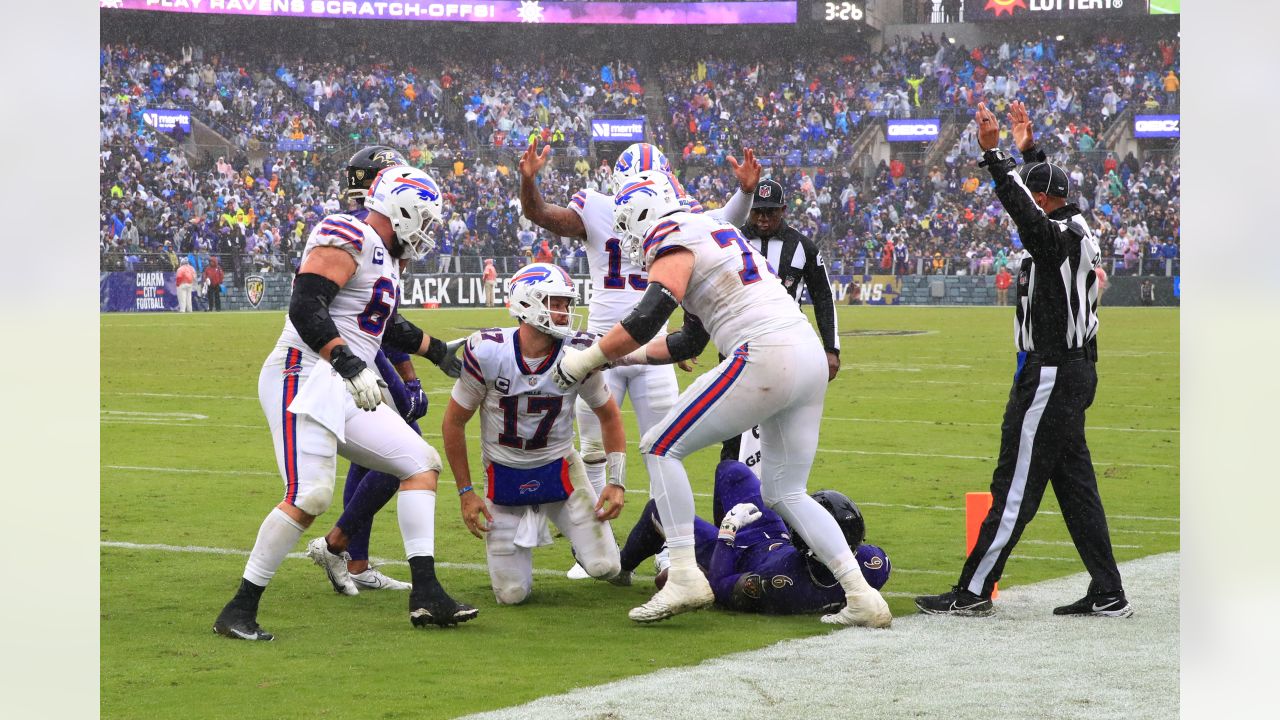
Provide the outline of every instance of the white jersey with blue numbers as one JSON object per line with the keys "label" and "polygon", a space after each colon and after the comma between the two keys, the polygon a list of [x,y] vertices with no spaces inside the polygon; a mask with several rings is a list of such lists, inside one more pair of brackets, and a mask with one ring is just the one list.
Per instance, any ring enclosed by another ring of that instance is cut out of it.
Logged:
{"label": "white jersey with blue numbers", "polygon": [[[587,325],[589,331],[602,335],[623,319],[639,301],[648,284],[646,271],[628,261],[614,232],[614,197],[591,189],[584,189],[573,196],[569,205],[582,219],[586,232],[586,251],[592,286]],[[728,210],[728,206],[706,213],[717,220]],[[691,212],[702,213],[702,207],[690,197]]]}
{"label": "white jersey with blue numbers", "polygon": [[691,251],[696,259],[682,304],[685,310],[699,317],[721,354],[728,355],[743,344],[782,331],[813,332],[808,321],[775,274],[769,271],[766,259],[745,240],[734,226],[716,220],[707,215],[680,211],[665,217],[651,229],[643,245],[648,266],[663,254],[679,248]]}
{"label": "white jersey with blue numbers", "polygon": [[598,408],[609,400],[610,394],[601,372],[594,373],[584,381],[564,391],[555,384],[551,370],[567,344],[583,349],[595,342],[593,334],[582,332],[556,344],[550,354],[543,358],[527,358],[522,354],[517,327],[478,330],[469,337],[462,351],[463,371],[452,390],[452,399],[468,410],[480,409],[483,460],[515,468],[535,468],[568,456],[572,450],[574,435],[574,404],[579,394],[591,408]]}
{"label": "white jersey with blue numbers", "polygon": [[[335,214],[326,217],[312,229],[302,254],[303,262],[315,247],[334,247],[349,253],[356,262],[356,272],[340,289],[329,306],[329,313],[341,337],[355,354],[372,367],[381,344],[383,331],[397,308],[400,276],[398,262],[390,257],[381,239],[369,225],[348,214]],[[285,326],[277,346],[297,348],[305,355],[317,355],[302,339],[287,314]]]}

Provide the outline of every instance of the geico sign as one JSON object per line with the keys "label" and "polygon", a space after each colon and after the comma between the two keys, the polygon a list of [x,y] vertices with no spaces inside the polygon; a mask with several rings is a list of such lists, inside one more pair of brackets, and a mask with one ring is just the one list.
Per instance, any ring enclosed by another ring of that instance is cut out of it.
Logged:
{"label": "geico sign", "polygon": [[888,137],[936,137],[939,132],[939,124],[932,122],[923,122],[912,124],[889,124],[887,130]]}
{"label": "geico sign", "polygon": [[1155,119],[1151,120],[1135,120],[1135,132],[1140,133],[1165,132],[1180,132],[1180,119]]}

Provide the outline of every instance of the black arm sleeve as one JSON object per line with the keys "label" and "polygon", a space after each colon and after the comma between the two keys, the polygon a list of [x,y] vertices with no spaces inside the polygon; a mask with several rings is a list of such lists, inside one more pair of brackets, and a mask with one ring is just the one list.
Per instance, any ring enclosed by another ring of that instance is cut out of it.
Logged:
{"label": "black arm sleeve", "polygon": [[994,151],[988,151],[984,156],[984,161],[994,181],[997,196],[1017,227],[1020,239],[1034,260],[1043,266],[1047,264],[1056,265],[1061,261],[1064,252],[1059,233],[1042,209],[1036,204],[1030,191],[1015,172],[1016,164],[1011,157],[997,162],[992,160]]}
{"label": "black arm sleeve", "polygon": [[659,282],[650,281],[646,291],[641,300],[620,323],[635,341],[643,345],[655,337],[679,304],[672,293]]}
{"label": "black arm sleeve", "polygon": [[295,279],[288,314],[290,320],[305,343],[317,353],[332,340],[339,337],[339,333],[329,313],[329,307],[340,288],[335,282],[321,275],[313,273],[301,273]]}
{"label": "black arm sleeve", "polygon": [[667,350],[671,357],[671,362],[678,362],[699,356],[710,340],[710,336],[698,317],[686,312],[684,325],[679,331],[667,335],[666,340]]}
{"label": "black arm sleeve", "polygon": [[424,335],[422,330],[396,312],[393,315],[384,332],[383,345],[392,349],[411,354],[416,354],[421,346]]}
{"label": "black arm sleeve", "polygon": [[806,264],[804,270],[805,283],[814,307],[814,312],[825,351],[839,355],[838,341],[836,335],[836,326],[834,302],[826,267],[815,244],[806,238],[802,243],[806,254]]}

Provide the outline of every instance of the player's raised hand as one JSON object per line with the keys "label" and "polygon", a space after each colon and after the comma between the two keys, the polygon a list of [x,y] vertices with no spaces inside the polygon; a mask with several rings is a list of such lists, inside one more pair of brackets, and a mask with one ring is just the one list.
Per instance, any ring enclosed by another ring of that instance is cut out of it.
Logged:
{"label": "player's raised hand", "polygon": [[485,503],[473,490],[462,494],[461,499],[461,513],[467,529],[476,537],[483,540],[485,534],[490,530],[493,520],[492,516]]}
{"label": "player's raised hand", "polygon": [[1025,151],[1034,144],[1033,127],[1031,120],[1023,102],[1015,101],[1011,104],[1007,117],[1014,138],[1019,151]]}
{"label": "player's raised hand", "polygon": [[750,194],[754,193],[762,173],[762,167],[751,148],[744,148],[743,160],[741,164],[732,154],[726,158],[739,182],[741,190],[745,193]]}
{"label": "player's raised hand", "polygon": [[539,153],[537,140],[535,137],[531,142],[519,161],[518,170],[523,180],[532,181],[545,165],[550,155],[550,145],[545,145]]}
{"label": "player's raised hand", "polygon": [[986,107],[985,103],[979,103],[975,116],[978,128],[978,144],[985,151],[998,147],[1000,130],[998,121],[993,113]]}

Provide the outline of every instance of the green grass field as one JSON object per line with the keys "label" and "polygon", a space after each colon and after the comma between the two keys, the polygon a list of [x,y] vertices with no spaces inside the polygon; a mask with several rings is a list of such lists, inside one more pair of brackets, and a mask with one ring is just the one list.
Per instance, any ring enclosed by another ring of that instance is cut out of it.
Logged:
{"label": "green grass field", "polygon": [[[465,532],[450,493],[442,493],[437,513],[437,550],[443,582],[452,594],[481,608],[479,619],[453,630],[413,630],[407,621],[406,594],[385,592],[346,598],[333,593],[320,570],[304,560],[287,559],[264,598],[258,620],[278,637],[274,643],[233,642],[210,633],[211,622],[236,585],[258,526],[283,491],[256,394],[258,369],[282,327],[283,313],[104,315],[101,319],[101,706],[103,718],[277,718],[445,718],[517,704],[551,694],[771,644],[782,639],[833,632],[812,617],[760,617],[714,610],[638,627],[625,614],[653,592],[647,579],[630,588],[562,578],[571,561],[566,540],[535,552],[536,577],[533,597],[522,607],[497,607],[488,586],[482,543]],[[840,489],[862,505],[869,538],[890,554],[894,572],[885,590],[895,615],[914,612],[911,595],[944,590],[955,580],[964,553],[964,493],[987,489],[1013,366],[1010,308],[840,307],[845,366],[828,393],[820,449],[808,487]],[[1119,561],[1179,549],[1179,318],[1177,309],[1103,308],[1098,398],[1088,417],[1089,437]],[[1082,570],[1050,492],[1008,565],[1002,588],[1068,575]],[[410,310],[405,314],[430,332],[448,338],[512,321],[503,310]],[[623,538],[643,505],[645,474],[635,448],[635,419],[626,405],[633,493],[615,530]],[[451,382],[424,360],[418,364],[433,405],[422,426],[438,447],[439,421]],[[378,517],[371,548],[377,558],[402,558],[394,502]],[[709,494],[716,451],[708,448],[688,462],[695,492]],[[341,511],[336,505],[304,537],[322,534]],[[407,566],[391,564],[388,573],[407,579]],[[710,497],[698,497],[700,514],[709,514]],[[700,363],[704,371],[716,361],[710,348]],[[472,435],[473,467],[478,467],[478,440]],[[683,387],[695,376],[678,372]]]}

